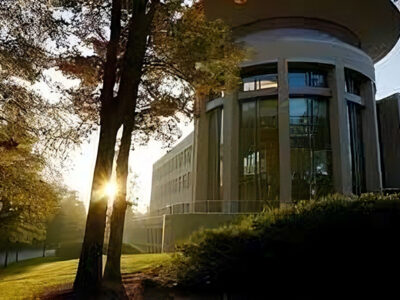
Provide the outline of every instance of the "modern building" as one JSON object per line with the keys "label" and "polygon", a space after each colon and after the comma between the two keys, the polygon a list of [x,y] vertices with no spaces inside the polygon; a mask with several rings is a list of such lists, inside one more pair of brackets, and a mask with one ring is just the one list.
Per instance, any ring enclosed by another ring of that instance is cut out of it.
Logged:
{"label": "modern building", "polygon": [[[154,167],[151,213],[157,214],[162,211],[172,213],[171,204],[184,203],[180,211],[192,214],[231,214],[257,212],[266,206],[275,207],[292,203],[296,201],[316,198],[329,193],[358,194],[365,192],[380,192],[383,187],[381,161],[381,149],[386,156],[386,148],[382,150],[380,146],[375,95],[375,75],[374,64],[387,55],[399,39],[400,31],[400,12],[390,0],[349,0],[345,1],[283,0],[276,1],[254,0],[204,0],[205,13],[210,20],[222,19],[233,28],[236,40],[250,50],[251,56],[241,64],[242,84],[234,91],[227,92],[221,97],[206,97],[199,99],[201,104],[199,115],[195,120],[194,134],[158,162]],[[191,170],[174,161],[173,155],[191,147],[193,151],[190,156]],[[187,191],[180,187],[185,185],[184,174],[189,174]],[[190,228],[190,214],[185,224]],[[389,173],[385,173],[384,180],[388,182]],[[169,231],[163,227],[163,236]]]}
{"label": "modern building", "polygon": [[171,214],[186,213],[190,212],[190,208],[192,201],[193,184],[192,180],[193,158],[193,133],[191,133],[182,141],[153,165],[152,189],[151,194],[150,211],[154,214],[160,215],[167,214]]}
{"label": "modern building", "polygon": [[382,170],[382,174],[383,184],[386,190],[400,190],[400,94],[398,93],[377,102],[378,119],[380,139]]}

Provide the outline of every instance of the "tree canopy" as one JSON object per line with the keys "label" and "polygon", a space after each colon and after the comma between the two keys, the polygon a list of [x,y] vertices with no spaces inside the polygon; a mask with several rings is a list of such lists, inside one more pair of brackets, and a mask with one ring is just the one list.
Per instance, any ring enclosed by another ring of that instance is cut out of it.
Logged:
{"label": "tree canopy", "polygon": [[46,236],[46,223],[51,216],[55,213],[58,206],[59,196],[59,192],[56,185],[53,183],[46,182],[41,172],[44,167],[44,161],[43,157],[33,152],[32,148],[35,141],[35,137],[26,132],[22,131],[18,127],[11,124],[0,125],[0,234],[3,243],[25,243],[30,244],[36,241],[44,240]]}

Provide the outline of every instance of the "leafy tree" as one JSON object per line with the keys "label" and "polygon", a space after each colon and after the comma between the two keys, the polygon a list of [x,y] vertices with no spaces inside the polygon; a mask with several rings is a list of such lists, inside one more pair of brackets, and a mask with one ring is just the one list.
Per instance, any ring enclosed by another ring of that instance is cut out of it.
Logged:
{"label": "leafy tree", "polygon": [[[193,10],[184,5],[184,0],[129,0],[101,0],[87,1],[79,0],[39,1],[37,6],[33,1],[25,0],[16,2],[6,1],[4,7],[14,9],[18,19],[27,31],[33,19],[23,19],[23,7],[45,8],[50,30],[43,40],[34,41],[45,59],[36,61],[50,62],[66,75],[80,80],[79,89],[66,90],[61,87],[58,91],[65,99],[73,103],[73,109],[85,124],[100,125],[100,136],[84,243],[74,286],[76,290],[85,290],[98,287],[101,281],[102,251],[106,215],[107,197],[104,193],[104,185],[109,181],[114,163],[116,137],[119,129],[124,128],[117,160],[117,180],[120,187],[115,210],[115,236],[115,247],[110,247],[109,262],[106,272],[112,280],[120,280],[119,263],[123,218],[126,207],[125,195],[128,159],[132,140],[132,131],[140,139],[151,133],[160,139],[169,138],[171,131],[176,133],[178,119],[175,115],[177,110],[189,115],[192,111],[192,102],[195,97],[195,88],[203,94],[211,90],[217,91],[229,85],[230,79],[237,79],[237,63],[243,57],[236,47],[231,44],[230,31],[220,22],[207,23],[201,12],[201,5],[196,5]],[[42,46],[54,41],[60,55],[49,55]],[[33,10],[32,16],[40,10]],[[38,30],[47,27],[39,26]],[[37,62],[33,59],[27,62]],[[41,64],[39,70],[44,70]]]}
{"label": "leafy tree", "polygon": [[[105,279],[120,281],[119,262],[126,202],[126,180],[128,173],[128,159],[132,141],[132,131],[140,137],[153,133],[160,138],[168,138],[171,129],[176,132],[176,110],[191,115],[195,89],[204,94],[211,90],[219,91],[230,86],[229,82],[237,82],[238,74],[237,66],[243,55],[233,44],[229,29],[220,22],[206,22],[201,5],[196,5],[192,10],[181,0],[161,1],[157,0],[107,1],[96,0],[90,2],[77,0],[73,1],[58,1],[59,5],[70,11],[73,16],[66,21],[67,26],[80,42],[72,51],[65,52],[57,61],[58,68],[72,78],[81,78],[79,89],[69,91],[69,96],[83,119],[100,125],[100,136],[84,242],[76,279],[74,284],[76,291],[99,287],[101,280],[102,253],[106,215],[107,197],[104,193],[104,186],[110,179],[114,163],[116,137],[119,129],[123,128],[121,143],[116,164],[119,193],[114,203],[108,259],[105,274]],[[81,51],[82,47],[90,50],[90,54]]]}
{"label": "leafy tree", "polygon": [[47,226],[47,235],[46,244],[59,247],[61,243],[81,243],[83,239],[86,216],[86,211],[83,202],[79,200],[77,193],[64,190],[63,195],[58,212]]}
{"label": "leafy tree", "polygon": [[72,143],[79,142],[85,129],[72,114],[71,106],[61,101],[55,102],[45,98],[35,90],[34,84],[45,79],[45,72],[52,64],[56,49],[64,46],[65,36],[62,19],[56,17],[56,12],[48,0],[28,1],[17,1],[5,0],[0,2],[0,167],[0,230],[3,243],[11,243],[30,244],[44,239],[46,234],[45,226],[48,219],[55,212],[59,197],[59,192],[54,178],[49,175],[49,166],[45,161],[45,150],[50,150],[60,154]]}
{"label": "leafy tree", "polygon": [[[86,126],[75,116],[73,107],[69,102],[60,100],[56,101],[50,101],[35,91],[34,84],[42,80],[49,80],[44,72],[53,66],[59,49],[64,48],[68,45],[64,23],[61,17],[57,17],[57,11],[48,0],[33,1],[29,0],[19,1],[5,0],[0,2],[0,120],[3,124],[12,122],[14,126],[20,127],[20,131],[25,131],[36,138],[36,142],[40,142],[41,148],[54,151],[60,154],[64,154],[69,145],[77,143],[90,131],[90,127]],[[10,118],[9,112],[22,114],[25,118]]]}
{"label": "leafy tree", "polygon": [[46,236],[46,222],[56,211],[59,199],[59,192],[56,185],[45,181],[41,172],[44,167],[44,161],[42,157],[31,150],[36,139],[31,135],[10,124],[0,124],[0,239],[0,243],[7,247],[11,244],[31,244],[38,241],[43,241]]}
{"label": "leafy tree", "polygon": [[[174,86],[178,85],[186,95],[186,101],[193,100],[195,93],[201,93],[208,94],[212,92],[217,92],[234,87],[238,82],[238,65],[243,57],[243,53],[232,41],[230,30],[221,21],[213,22],[206,21],[201,5],[196,5],[192,7],[177,7],[175,1],[171,6],[165,5],[158,9],[150,35],[153,42],[147,45],[149,54],[145,58],[144,71],[141,78],[148,86],[146,92],[149,99],[155,94],[153,84],[166,90],[170,93],[174,93]],[[126,182],[128,166],[131,131],[129,124],[123,123],[124,129],[117,161],[117,178],[119,193],[114,203],[111,225],[109,248],[105,273],[105,280],[121,280],[120,267],[120,259],[123,234],[123,224],[126,208]],[[182,17],[175,18],[178,11]],[[126,119],[128,123],[133,119]],[[160,77],[164,80],[159,82]],[[172,84],[168,85],[170,80]]]}

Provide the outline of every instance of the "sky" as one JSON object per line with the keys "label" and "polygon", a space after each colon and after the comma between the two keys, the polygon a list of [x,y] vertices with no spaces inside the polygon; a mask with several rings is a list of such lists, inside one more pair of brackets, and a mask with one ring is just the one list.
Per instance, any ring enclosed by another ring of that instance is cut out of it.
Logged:
{"label": "sky", "polygon": [[[145,213],[150,202],[152,174],[152,164],[168,152],[168,148],[163,147],[163,143],[152,140],[145,146],[138,146],[135,150],[131,152],[130,157],[129,164],[132,169],[133,173],[137,175],[135,193],[135,198],[138,197],[138,211]],[[90,191],[93,172],[95,163],[98,139],[98,133],[95,133],[88,142],[83,143],[80,148],[71,155],[70,159],[70,165],[68,169],[63,171],[65,183],[70,188],[79,192],[80,198],[87,206],[90,199]],[[183,136],[175,143],[175,145],[185,138],[187,135],[193,131],[193,123],[188,123],[183,120],[180,127]]]}
{"label": "sky", "polygon": [[[90,191],[93,172],[96,156],[98,135],[96,132],[88,141],[83,144],[71,154],[69,167],[63,170],[63,175],[67,186],[79,192],[80,198],[87,206],[90,199]],[[135,195],[138,199],[138,210],[144,214],[149,206],[151,194],[152,165],[167,152],[168,149],[164,148],[161,142],[151,141],[145,146],[139,146],[131,153],[130,160],[130,167],[137,176],[136,183]],[[400,91],[400,41],[387,56],[375,65],[376,71],[376,80],[377,92],[376,99],[381,99]],[[182,136],[175,144],[175,145],[185,138],[189,133],[193,131],[193,123],[188,123],[183,120],[180,127],[182,131]]]}

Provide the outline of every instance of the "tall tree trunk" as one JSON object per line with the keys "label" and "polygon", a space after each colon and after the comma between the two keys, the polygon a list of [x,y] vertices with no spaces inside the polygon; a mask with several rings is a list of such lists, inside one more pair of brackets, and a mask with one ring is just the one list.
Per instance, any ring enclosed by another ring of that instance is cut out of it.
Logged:
{"label": "tall tree trunk", "polygon": [[19,250],[20,249],[16,248],[16,263],[20,262],[19,261]]}
{"label": "tall tree trunk", "polygon": [[[76,278],[74,284],[74,289],[80,294],[86,294],[100,288],[102,273],[102,252],[106,219],[107,197],[102,196],[101,190],[104,184],[110,179],[112,168],[116,135],[121,123],[111,126],[116,122],[134,117],[137,95],[141,77],[148,37],[156,6],[161,1],[157,0],[152,1],[150,7],[147,7],[147,0],[134,0],[132,20],[130,26],[128,40],[122,66],[120,85],[118,95],[115,100],[110,97],[114,94],[110,89],[115,83],[117,48],[110,45],[120,38],[115,34],[116,26],[120,31],[121,1],[114,0],[111,25],[111,38],[107,50],[107,62],[105,68],[102,96],[102,111],[100,116],[102,121],[100,138],[95,171],[93,180],[91,197],[84,240]],[[108,62],[115,57],[114,64]],[[109,117],[111,111],[116,115]]]}
{"label": "tall tree trunk", "polygon": [[108,285],[121,284],[121,277],[120,264],[124,224],[126,209],[126,187],[128,172],[129,155],[131,144],[131,137],[134,126],[134,118],[138,93],[147,45],[147,38],[150,33],[155,11],[159,1],[153,1],[146,14],[146,1],[141,0],[133,1],[133,20],[130,27],[126,53],[124,59],[122,71],[120,89],[118,94],[119,104],[119,114],[123,115],[124,125],[123,135],[117,161],[117,180],[120,191],[114,203],[111,221],[109,245],[107,256],[107,260],[104,277],[104,282]]}
{"label": "tall tree trunk", "polygon": [[42,254],[43,259],[45,257],[46,249],[46,242],[43,243],[43,247],[42,250],[43,248]]}
{"label": "tall tree trunk", "polygon": [[114,156],[116,137],[120,124],[115,113],[115,104],[113,93],[116,79],[117,59],[121,29],[121,0],[113,0],[112,5],[110,33],[110,40],[108,44],[103,79],[103,87],[101,97],[101,101],[102,105],[100,115],[101,128],[95,168],[93,178],[90,204],[87,219],[84,239],[76,277],[74,283],[74,290],[79,294],[87,294],[92,292],[99,288],[101,284],[102,274],[102,254],[106,217],[107,201],[107,197],[103,192],[104,186],[109,180],[111,176]]}
{"label": "tall tree trunk", "polygon": [[107,206],[108,198],[103,189],[110,179],[115,151],[114,149],[118,127],[111,119],[110,115],[107,120],[101,125],[99,142],[96,162],[93,179],[90,204],[87,219],[84,239],[81,252],[77,273],[74,284],[75,291],[85,293],[91,293],[100,288],[102,276],[102,257]]}
{"label": "tall tree trunk", "polygon": [[4,267],[5,269],[8,265],[8,248],[5,249],[5,254]]}
{"label": "tall tree trunk", "polygon": [[131,143],[131,139],[133,128],[133,117],[124,124],[123,134],[117,160],[116,176],[119,189],[117,197],[114,201],[112,215],[110,225],[110,236],[106,263],[104,275],[104,281],[108,284],[120,284],[122,281],[120,268],[121,254],[123,239],[123,233],[126,209],[127,205],[126,199],[129,158]]}

